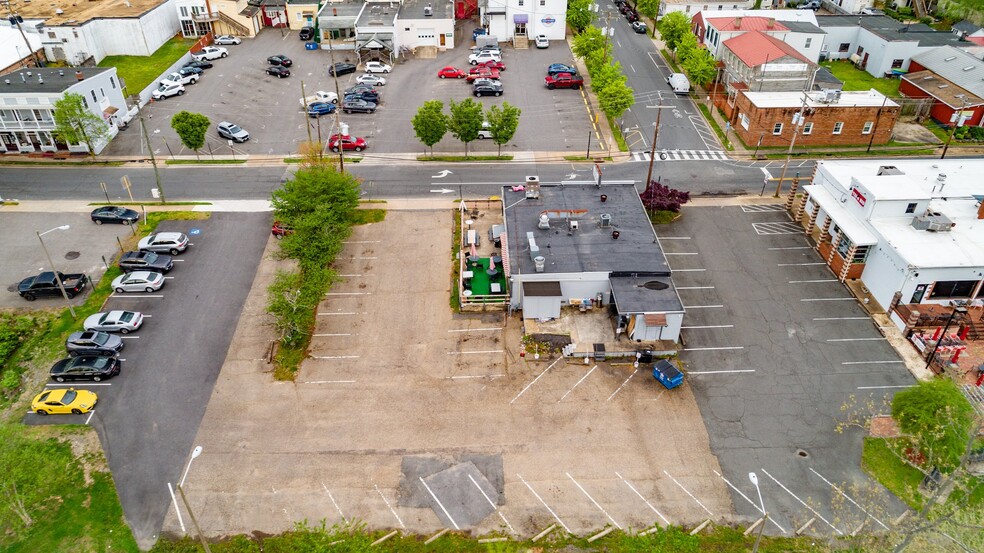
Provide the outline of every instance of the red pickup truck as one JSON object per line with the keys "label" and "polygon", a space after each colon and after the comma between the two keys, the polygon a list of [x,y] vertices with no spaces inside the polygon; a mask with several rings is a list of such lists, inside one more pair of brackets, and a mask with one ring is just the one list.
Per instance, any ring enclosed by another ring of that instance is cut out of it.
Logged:
{"label": "red pickup truck", "polygon": [[583,84],[583,78],[579,75],[568,73],[559,73],[552,76],[548,75],[545,79],[545,84],[548,89],[563,88],[579,89]]}

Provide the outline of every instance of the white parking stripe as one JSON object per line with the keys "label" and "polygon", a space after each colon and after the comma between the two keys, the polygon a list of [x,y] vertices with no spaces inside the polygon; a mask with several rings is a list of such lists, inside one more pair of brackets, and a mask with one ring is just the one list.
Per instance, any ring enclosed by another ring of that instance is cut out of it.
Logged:
{"label": "white parking stripe", "polygon": [[622,526],[618,524],[604,508],[577,482],[569,472],[565,473],[568,477],[601,512],[620,530],[622,529]]}
{"label": "white parking stripe", "polygon": [[340,359],[355,359],[361,357],[357,355],[348,355],[346,356],[312,356],[313,359],[331,360]]}
{"label": "white parking stripe", "polygon": [[681,329],[704,329],[725,328],[733,328],[735,325],[706,325],[704,326],[682,326]]}
{"label": "white parking stripe", "polygon": [[675,273],[686,272],[703,272],[707,270],[702,268],[700,269],[676,269],[671,271]]}
{"label": "white parking stripe", "polygon": [[448,511],[431,489],[426,483],[423,478],[418,476],[419,481],[425,488],[430,495],[435,501],[456,530],[460,530],[460,528]]}
{"label": "white parking stripe", "polygon": [[809,262],[805,263],[782,263],[776,264],[781,267],[796,266],[814,266],[827,265],[823,262]]}
{"label": "white parking stripe", "polygon": [[824,317],[822,318],[813,318],[812,321],[823,321],[844,320],[871,320],[870,317]]}
{"label": "white parking stripe", "polygon": [[90,410],[89,415],[86,419],[85,424],[88,425],[94,415],[95,412],[94,409],[92,410]]}
{"label": "white parking stripe", "polygon": [[810,249],[814,249],[810,246],[799,246],[797,247],[771,247],[767,249],[770,250],[774,250],[772,251],[781,250],[791,250]]}
{"label": "white parking stripe", "polygon": [[667,518],[648,501],[645,497],[641,495],[633,485],[623,477],[616,471],[615,473],[617,477],[621,479],[637,496],[645,502],[647,506],[663,520],[666,525],[671,525]]}
{"label": "white parking stripe", "polygon": [[481,350],[479,351],[463,351],[459,352],[449,351],[445,353],[448,355],[456,355],[479,354],[485,354],[504,353],[504,350]]}
{"label": "white parking stripe", "polygon": [[137,335],[128,335],[126,336],[120,336],[122,340],[123,339],[139,339],[139,336]]}
{"label": "white parking stripe", "polygon": [[699,253],[697,252],[664,252],[664,255],[668,256],[671,255],[699,255]]}
{"label": "white parking stripe", "polygon": [[[723,481],[743,498],[757,510],[761,513],[765,514],[761,507],[750,499],[740,490],[735,486],[726,478],[715,470],[713,472],[720,477]],[[781,526],[777,523],[773,517],[770,517],[769,520],[784,534],[788,532]]]}
{"label": "white parking stripe", "polygon": [[692,286],[688,287],[677,287],[677,290],[690,290],[709,289],[713,289],[716,287],[712,286]]}
{"label": "white parking stripe", "polygon": [[323,380],[321,381],[304,381],[301,383],[310,384],[322,384],[343,383],[355,383],[358,381],[352,380]]}
{"label": "white parking stripe", "polygon": [[461,329],[449,329],[448,331],[449,333],[458,332],[462,332],[493,331],[497,331],[502,330],[502,327],[489,327],[487,328]]}
{"label": "white parking stripe", "polygon": [[580,384],[598,367],[595,364],[581,379],[577,381],[574,386],[563,395],[558,401],[558,402],[562,401]]}
{"label": "white parking stripe", "polygon": [[800,299],[801,302],[812,302],[833,301],[856,301],[856,299],[852,297],[846,298],[814,298]]}
{"label": "white parking stripe", "polygon": [[322,482],[323,488],[328,495],[330,499],[340,516],[343,522],[348,523],[348,521],[341,510],[335,499],[326,485]]}
{"label": "white parking stripe", "polygon": [[713,308],[722,308],[725,306],[723,305],[693,305],[691,306],[683,306],[685,310],[686,309],[692,309]]}
{"label": "white parking stripe", "polygon": [[449,379],[478,379],[487,378],[491,379],[498,378],[506,376],[505,374],[494,374],[490,375],[461,375],[446,377]]}
{"label": "white parking stripe", "polygon": [[54,382],[46,383],[44,387],[61,387],[68,386],[72,387],[93,386],[111,386],[111,383],[99,382],[90,382],[75,381],[71,382],[67,382],[59,383]]}
{"label": "white parking stripe", "polygon": [[128,293],[126,294],[111,294],[110,298],[125,299],[158,298],[163,298],[165,295],[146,294],[142,294]]}
{"label": "white parking stripe", "polygon": [[809,510],[816,516],[837,532],[839,535],[843,535],[843,533],[815,510],[793,493],[763,468],[762,471],[765,474],[800,503]]}
{"label": "white parking stripe", "polygon": [[728,346],[724,347],[707,347],[687,348],[683,348],[682,351],[704,351],[727,350],[739,350],[745,348],[742,346]]}
{"label": "white parking stripe", "polygon": [[828,342],[841,342],[864,341],[883,341],[888,339],[884,337],[872,337],[870,338],[851,338],[835,339],[831,339],[825,340]]}
{"label": "white parking stripe", "polygon": [[886,530],[890,530],[890,528],[877,518],[861,506],[849,496],[843,492],[840,488],[821,475],[811,467],[808,469],[812,472],[853,504]]}
{"label": "white parking stripe", "polygon": [[560,525],[569,533],[571,533],[569,528],[559,517],[546,503],[532,487],[529,483],[525,481],[521,475],[517,473],[517,476],[520,480],[541,503],[551,514]]}
{"label": "white parking stripe", "polygon": [[530,388],[534,384],[548,371],[563,358],[558,358],[552,363],[531,382],[527,386],[523,388],[519,394],[512,399],[509,403],[511,404],[514,402]]}
{"label": "white parking stripe", "polygon": [[878,364],[900,364],[905,362],[901,360],[885,360],[883,361],[860,361],[842,362],[841,365],[855,365]]}
{"label": "white parking stripe", "polygon": [[692,499],[711,516],[713,517],[714,515],[704,504],[699,501],[696,497],[671,475],[665,470],[663,470],[663,473],[672,480],[679,487]]}
{"label": "white parking stripe", "polygon": [[860,390],[867,389],[890,389],[909,388],[915,385],[888,385],[884,386],[860,386],[856,388]]}
{"label": "white parking stripe", "polygon": [[659,241],[660,240],[690,240],[691,238],[692,237],[686,236],[658,236]]}
{"label": "white parking stripe", "polygon": [[481,487],[475,480],[471,474],[468,474],[468,477],[475,486],[480,492],[490,505],[493,509],[499,516],[513,534],[516,534],[515,530],[501,512],[496,505]]}
{"label": "white parking stripe", "polygon": [[635,375],[639,370],[637,367],[632,374],[608,397],[606,401],[610,401]]}
{"label": "white parking stripe", "polygon": [[756,371],[753,369],[738,369],[734,370],[726,370],[704,371],[687,371],[687,375],[719,374],[740,373],[753,373]]}
{"label": "white parking stripe", "polygon": [[377,492],[396,519],[402,528],[406,529],[405,525],[396,512],[392,507],[377,485],[374,483],[374,487]]}
{"label": "white parking stripe", "polygon": [[792,280],[787,282],[791,284],[804,283],[822,283],[835,282],[839,282],[838,279],[816,279],[812,280]]}

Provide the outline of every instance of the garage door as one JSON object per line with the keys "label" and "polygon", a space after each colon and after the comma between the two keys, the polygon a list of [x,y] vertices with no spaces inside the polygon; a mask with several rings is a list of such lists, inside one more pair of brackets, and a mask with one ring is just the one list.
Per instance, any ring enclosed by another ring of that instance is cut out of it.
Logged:
{"label": "garage door", "polygon": [[435,29],[431,28],[432,29],[418,29],[417,46],[436,46],[437,42]]}
{"label": "garage door", "polygon": [[523,319],[537,319],[558,318],[560,314],[561,301],[561,297],[537,297],[525,297],[523,303]]}

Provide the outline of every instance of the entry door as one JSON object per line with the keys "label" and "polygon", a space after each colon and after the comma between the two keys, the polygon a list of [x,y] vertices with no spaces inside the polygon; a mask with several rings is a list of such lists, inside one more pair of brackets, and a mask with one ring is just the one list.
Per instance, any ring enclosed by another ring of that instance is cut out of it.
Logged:
{"label": "entry door", "polygon": [[869,57],[869,53],[865,53],[862,59],[861,68],[861,69],[865,69]]}
{"label": "entry door", "polygon": [[526,23],[515,23],[515,29],[514,36],[527,36]]}

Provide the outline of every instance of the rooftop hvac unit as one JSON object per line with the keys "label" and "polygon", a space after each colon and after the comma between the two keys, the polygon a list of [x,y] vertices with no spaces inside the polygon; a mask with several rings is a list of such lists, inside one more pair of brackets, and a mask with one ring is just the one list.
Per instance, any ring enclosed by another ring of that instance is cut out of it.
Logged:
{"label": "rooftop hvac unit", "polygon": [[424,7],[424,16],[432,16],[433,14],[433,9],[432,7],[429,3],[428,5]]}
{"label": "rooftop hvac unit", "polygon": [[576,231],[579,229],[579,222],[575,220],[571,220],[570,222],[569,220],[569,228],[571,232]]}
{"label": "rooftop hvac unit", "polygon": [[539,191],[540,184],[538,176],[527,176],[525,183],[525,197],[528,199],[539,199],[540,195],[540,189]]}
{"label": "rooftop hvac unit", "polygon": [[821,89],[820,94],[818,101],[826,104],[835,103],[839,101],[841,94],[841,90],[837,89]]}
{"label": "rooftop hvac unit", "polygon": [[535,258],[539,256],[539,248],[536,243],[533,232],[527,232],[527,238],[530,251],[531,258],[535,259]]}
{"label": "rooftop hvac unit", "polygon": [[550,227],[549,220],[549,216],[545,213],[541,213],[538,218],[538,222],[537,227],[542,230],[548,230]]}
{"label": "rooftop hvac unit", "polygon": [[928,211],[924,214],[916,217],[912,220],[911,226],[918,230],[924,230],[932,232],[945,232],[950,231],[955,224],[947,217],[941,213],[937,212]]}
{"label": "rooftop hvac unit", "polygon": [[611,227],[612,218],[611,214],[605,213],[606,214],[601,214],[600,219],[600,228],[607,228]]}
{"label": "rooftop hvac unit", "polygon": [[545,269],[545,258],[542,256],[538,256],[533,259],[535,267],[535,272],[542,273]]}

